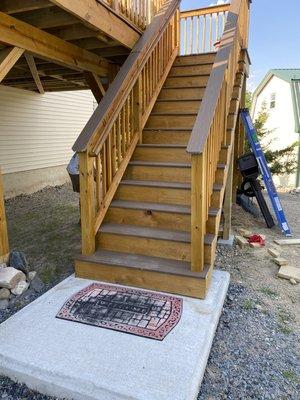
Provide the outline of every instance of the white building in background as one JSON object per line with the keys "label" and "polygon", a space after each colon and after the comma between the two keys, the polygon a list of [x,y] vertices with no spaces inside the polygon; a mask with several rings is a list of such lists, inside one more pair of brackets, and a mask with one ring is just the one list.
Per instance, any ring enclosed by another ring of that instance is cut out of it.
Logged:
{"label": "white building in background", "polygon": [[[266,129],[274,131],[270,135],[272,142],[270,146],[272,150],[279,150],[292,144],[299,141],[300,136],[300,69],[271,69],[253,94],[252,112],[252,119],[256,119],[265,102],[269,116],[266,125]],[[295,156],[298,161],[298,169],[294,174],[273,177],[277,186],[290,187],[300,187],[300,145],[295,149]]]}
{"label": "white building in background", "polygon": [[85,90],[62,92],[48,92],[42,95],[32,92],[0,85],[0,164],[3,175],[5,195],[12,196],[23,193],[31,193],[49,185],[59,185],[68,181],[69,177],[66,171],[66,167],[73,153],[71,149],[73,144],[93,112],[95,105],[95,98],[89,90]]}

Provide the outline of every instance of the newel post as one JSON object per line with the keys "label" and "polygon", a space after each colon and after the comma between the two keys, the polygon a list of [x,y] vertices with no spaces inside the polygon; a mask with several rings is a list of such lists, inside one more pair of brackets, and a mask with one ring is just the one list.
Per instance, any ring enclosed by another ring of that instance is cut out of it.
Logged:
{"label": "newel post", "polygon": [[7,226],[5,210],[4,197],[4,192],[3,187],[1,169],[0,172],[0,262],[6,262],[8,258],[9,250],[8,234],[7,230]]}
{"label": "newel post", "polygon": [[206,191],[205,182],[205,166],[203,153],[199,154],[194,154],[190,157],[192,158],[191,168],[191,269],[195,272],[199,272],[203,270],[204,266],[204,239],[206,228],[205,201],[206,197],[205,195]]}
{"label": "newel post", "polygon": [[94,158],[89,156],[88,151],[79,153],[80,186],[80,200],[81,220],[82,242],[82,254],[87,255],[91,254],[95,252],[95,234],[94,230],[95,222],[95,205],[94,182]]}

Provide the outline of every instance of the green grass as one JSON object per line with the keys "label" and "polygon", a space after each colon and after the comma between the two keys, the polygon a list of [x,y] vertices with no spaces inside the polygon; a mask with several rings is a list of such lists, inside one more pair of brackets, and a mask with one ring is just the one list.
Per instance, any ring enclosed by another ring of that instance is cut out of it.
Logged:
{"label": "green grass", "polygon": [[293,334],[293,329],[290,327],[283,325],[279,324],[279,331],[284,334],[287,335],[291,334],[292,332]]}
{"label": "green grass", "polygon": [[300,382],[299,378],[295,372],[291,370],[287,370],[282,372],[283,377],[291,382],[298,383]]}
{"label": "green grass", "polygon": [[275,291],[267,287],[263,287],[259,289],[259,291],[267,296],[271,297],[275,297],[278,296],[278,292]]}
{"label": "green grass", "polygon": [[255,305],[255,303],[250,299],[246,299],[243,304],[243,306],[244,310],[249,311],[254,309]]}

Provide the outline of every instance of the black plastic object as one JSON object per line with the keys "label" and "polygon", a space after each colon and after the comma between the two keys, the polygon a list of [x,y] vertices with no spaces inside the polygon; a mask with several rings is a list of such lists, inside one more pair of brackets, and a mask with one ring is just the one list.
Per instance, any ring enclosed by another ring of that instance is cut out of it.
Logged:
{"label": "black plastic object", "polygon": [[263,216],[266,222],[267,228],[272,228],[275,224],[271,214],[263,196],[262,192],[262,188],[260,183],[257,179],[259,175],[259,167],[256,159],[253,153],[248,153],[239,158],[238,163],[239,169],[241,173],[244,178],[242,185],[242,191],[246,196],[251,197],[256,197],[258,203]]}

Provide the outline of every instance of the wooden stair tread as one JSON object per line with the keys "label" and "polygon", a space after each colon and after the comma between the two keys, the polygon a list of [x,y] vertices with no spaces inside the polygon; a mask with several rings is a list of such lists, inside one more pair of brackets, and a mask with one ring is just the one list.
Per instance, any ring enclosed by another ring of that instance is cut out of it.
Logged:
{"label": "wooden stair tread", "polygon": [[200,103],[198,102],[202,101],[202,97],[200,98],[196,98],[198,99],[193,98],[189,99],[179,99],[181,100],[175,99],[157,99],[156,103],[172,103],[189,102],[193,102]]}
{"label": "wooden stair tread", "polygon": [[[103,223],[99,230],[100,233],[108,233],[121,235],[128,236],[135,236],[140,238],[157,239],[180,242],[183,243],[190,243],[191,239],[191,234],[189,232],[174,230],[161,229],[149,227],[121,224]],[[210,234],[206,234],[204,239],[205,245],[211,245],[214,239],[214,235]]]}
{"label": "wooden stair tread", "polygon": [[[162,89],[177,89],[175,90],[182,89],[197,89],[201,88],[205,89],[206,87],[205,85],[191,86],[175,86],[177,87],[165,85]],[[172,78],[174,78],[173,76]]]}
{"label": "wooden stair tread", "polygon": [[141,144],[137,145],[137,148],[152,148],[150,147],[157,148],[179,148],[184,149],[188,146],[184,145],[178,144],[153,144],[149,143],[151,144]]}
{"label": "wooden stair tread", "polygon": [[168,188],[181,189],[185,189],[189,190],[191,188],[191,184],[187,183],[175,182],[169,182],[140,180],[125,180],[127,179],[120,181],[120,184],[127,185],[138,186],[159,187]]}
{"label": "wooden stair tread", "polygon": [[159,132],[159,131],[180,132],[188,132],[186,131],[192,132],[192,128],[148,128],[146,127],[142,130],[145,131],[150,131],[150,132],[154,131]]}
{"label": "wooden stair tread", "polygon": [[[142,210],[149,211],[159,211],[169,213],[186,214],[190,214],[191,210],[191,206],[172,204],[144,202],[124,200],[113,200],[110,207],[117,208],[122,208]],[[209,207],[209,216],[217,216],[221,209]]]}
{"label": "wooden stair tread", "polygon": [[201,279],[205,279],[209,270],[209,265],[205,265],[203,272],[192,272],[190,263],[189,262],[142,255],[104,250],[97,250],[94,254],[87,256],[78,255],[77,259],[81,261],[94,263],[97,264],[102,264],[119,267],[125,267],[140,270],[144,270],[158,272],[167,274],[193,277]]}
{"label": "wooden stair tread", "polygon": [[173,115],[180,116],[188,116],[186,115],[195,116],[195,117],[199,114],[196,112],[192,112],[188,111],[184,112],[185,111],[177,112],[179,111],[174,112],[170,111],[163,111],[161,112],[153,112],[152,111],[151,116],[175,116]]}
{"label": "wooden stair tread", "polygon": [[121,200],[114,200],[111,204],[112,207],[116,207],[123,208],[143,210],[150,211],[160,211],[170,213],[186,214],[190,214],[190,206],[171,204],[159,203],[141,202]]}
{"label": "wooden stair tread", "polygon": [[165,162],[147,161],[143,161],[139,160],[141,161],[133,161],[129,162],[129,165],[136,166],[145,166],[160,167],[164,167],[183,168],[191,168],[191,164],[187,163],[183,163]]}

